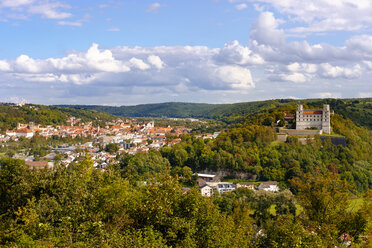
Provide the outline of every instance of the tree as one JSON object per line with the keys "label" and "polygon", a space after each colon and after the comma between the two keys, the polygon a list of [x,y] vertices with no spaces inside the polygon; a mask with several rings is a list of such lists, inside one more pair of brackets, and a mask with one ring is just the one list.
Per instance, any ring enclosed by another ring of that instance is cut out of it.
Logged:
{"label": "tree", "polygon": [[117,152],[119,149],[118,144],[116,143],[110,143],[106,145],[105,151],[112,154]]}
{"label": "tree", "polygon": [[[326,239],[329,245],[337,245],[339,241],[338,237],[343,233],[352,231],[352,235],[356,237],[366,229],[366,221],[364,216],[357,213],[350,213],[347,209],[350,203],[350,192],[352,188],[347,182],[346,180],[341,180],[339,175],[328,172],[323,175],[318,172],[314,175],[306,174],[301,181],[297,178],[291,179],[291,185],[298,192],[297,197],[300,203],[303,208],[304,214],[302,217],[304,224],[325,239]],[[353,228],[355,225],[359,225],[359,229]]]}

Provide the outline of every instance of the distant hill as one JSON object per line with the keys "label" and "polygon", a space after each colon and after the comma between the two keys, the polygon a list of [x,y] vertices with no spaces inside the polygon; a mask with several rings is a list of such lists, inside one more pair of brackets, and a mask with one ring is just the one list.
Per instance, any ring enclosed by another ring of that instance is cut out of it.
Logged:
{"label": "distant hill", "polygon": [[86,109],[103,111],[114,115],[128,117],[154,117],[203,118],[220,120],[228,123],[232,123],[241,121],[253,114],[263,112],[272,111],[276,108],[283,107],[292,107],[299,103],[305,104],[309,107],[320,107],[324,104],[330,104],[331,109],[345,118],[350,119],[359,125],[372,129],[372,98],[360,98],[358,99],[310,99],[302,100],[284,99],[261,101],[237,103],[233,104],[214,104],[192,103],[172,102],[152,104],[144,104],[132,106],[121,106],[117,107],[111,106],[89,105],[59,105],[63,107],[69,107],[82,110]]}
{"label": "distant hill", "polygon": [[41,105],[27,104],[23,106],[18,106],[11,104],[0,104],[0,130],[14,129],[18,122],[21,123],[35,122],[36,124],[47,125],[62,125],[66,124],[66,121],[69,116],[73,116],[82,119],[83,122],[92,121],[96,122],[96,124],[114,119],[116,117],[108,113],[99,111],[94,109],[82,109],[63,107],[49,106]]}

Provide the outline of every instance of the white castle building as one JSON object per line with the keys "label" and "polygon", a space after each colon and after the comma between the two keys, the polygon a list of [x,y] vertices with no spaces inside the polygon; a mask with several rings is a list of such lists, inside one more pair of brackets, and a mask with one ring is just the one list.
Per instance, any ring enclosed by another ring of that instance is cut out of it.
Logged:
{"label": "white castle building", "polygon": [[297,105],[296,118],[296,130],[301,130],[309,128],[316,128],[323,131],[325,133],[331,133],[330,117],[331,115],[330,107],[328,104],[324,104],[322,109],[303,109],[303,105]]}

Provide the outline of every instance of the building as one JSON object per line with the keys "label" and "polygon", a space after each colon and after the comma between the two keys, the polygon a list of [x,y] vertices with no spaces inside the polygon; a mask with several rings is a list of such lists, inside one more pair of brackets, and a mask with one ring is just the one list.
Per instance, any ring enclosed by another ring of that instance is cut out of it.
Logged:
{"label": "building", "polygon": [[261,190],[276,192],[280,191],[279,190],[278,182],[276,181],[266,181],[268,182],[263,182],[259,185],[258,189]]}
{"label": "building", "polygon": [[217,184],[217,190],[220,194],[235,190],[236,188],[235,184],[231,183],[221,183]]}
{"label": "building", "polygon": [[200,187],[200,191],[202,196],[209,197],[213,196],[213,192],[214,192],[212,187],[206,184]]}
{"label": "building", "polygon": [[24,137],[29,138],[33,137],[34,133],[31,129],[27,128],[20,128],[22,129],[18,129],[16,132],[16,136],[19,137]]}
{"label": "building", "polygon": [[239,182],[241,183],[236,183],[236,188],[247,188],[253,190],[255,190],[255,187],[253,183],[251,182]]}
{"label": "building", "polygon": [[315,128],[322,131],[323,132],[327,133],[331,133],[330,118],[331,115],[330,106],[326,104],[324,106],[323,104],[323,109],[303,109],[303,105],[297,105],[296,118],[296,130],[301,130]]}
{"label": "building", "polygon": [[29,169],[37,169],[39,170],[47,168],[48,169],[52,169],[54,166],[53,162],[43,161],[25,161],[25,164],[31,168]]}
{"label": "building", "polygon": [[216,181],[216,175],[211,174],[207,174],[197,173],[198,177],[198,178],[202,179],[206,182],[211,182]]}

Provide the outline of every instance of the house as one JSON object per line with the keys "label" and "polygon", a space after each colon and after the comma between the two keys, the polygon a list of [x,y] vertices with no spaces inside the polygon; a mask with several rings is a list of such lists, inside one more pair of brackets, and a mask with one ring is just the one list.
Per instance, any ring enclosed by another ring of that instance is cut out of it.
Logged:
{"label": "house", "polygon": [[217,191],[221,194],[231,191],[232,191],[236,189],[236,185],[232,183],[220,183],[218,184],[217,185]]}
{"label": "house", "polygon": [[11,130],[7,130],[9,131],[6,131],[6,135],[11,136],[16,136],[16,132]]}
{"label": "house", "polygon": [[254,184],[251,182],[241,182],[236,184],[236,188],[247,188],[253,190],[255,190]]}
{"label": "house", "polygon": [[205,197],[209,197],[213,196],[214,191],[212,187],[206,184],[200,187],[200,189],[201,195]]}
{"label": "house", "polygon": [[49,168],[49,169],[53,168],[53,164],[52,162],[44,161],[25,161],[25,164],[29,166],[31,170],[32,169],[40,169]]}
{"label": "house", "polygon": [[346,246],[350,246],[351,244],[352,239],[350,235],[348,233],[344,233],[339,237],[341,241],[341,245],[342,244]]}
{"label": "house", "polygon": [[284,113],[284,120],[287,121],[294,120],[295,116],[294,114]]}
{"label": "house", "polygon": [[258,189],[261,190],[276,192],[280,191],[279,190],[278,182],[276,181],[266,181],[268,182],[263,182],[259,185]]}

